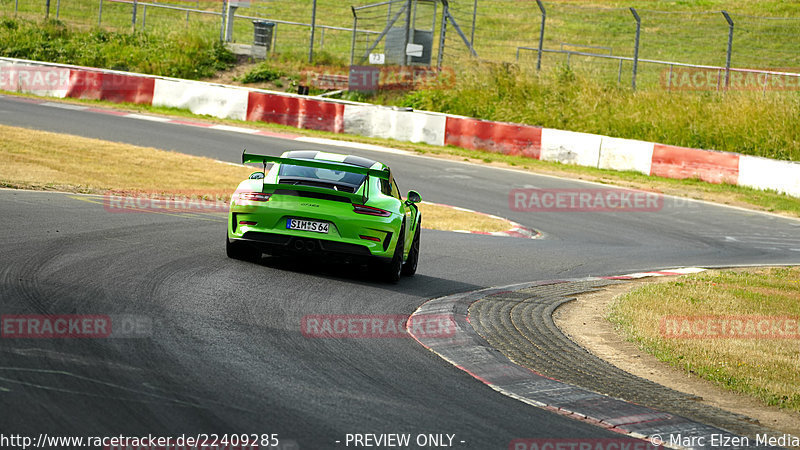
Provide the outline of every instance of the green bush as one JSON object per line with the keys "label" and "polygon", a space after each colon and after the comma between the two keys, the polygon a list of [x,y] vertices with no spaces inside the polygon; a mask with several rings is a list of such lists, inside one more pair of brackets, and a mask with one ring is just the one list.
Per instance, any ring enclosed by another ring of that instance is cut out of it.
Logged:
{"label": "green bush", "polygon": [[262,62],[236,81],[244,83],[269,82],[278,79],[284,75],[282,71],[273,68]]}
{"label": "green bush", "polygon": [[40,23],[29,21],[4,19],[0,28],[0,55],[10,57],[111,69],[191,79],[198,79],[212,76],[218,71],[227,69],[235,63],[235,56],[222,45],[211,37],[189,31],[177,33],[121,32],[100,29],[82,30],[69,27],[60,22],[52,20]]}

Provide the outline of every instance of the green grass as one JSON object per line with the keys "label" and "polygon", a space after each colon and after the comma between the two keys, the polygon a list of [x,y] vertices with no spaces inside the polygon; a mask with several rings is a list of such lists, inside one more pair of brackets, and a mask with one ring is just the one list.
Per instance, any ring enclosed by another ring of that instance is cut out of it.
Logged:
{"label": "green grass", "polygon": [[[571,49],[633,57],[635,21],[628,7],[635,7],[642,20],[640,58],[676,61],[698,64],[724,65],[728,33],[728,24],[719,10],[727,10],[735,23],[733,63],[734,67],[797,67],[800,57],[792,48],[796,46],[800,20],[765,20],[754,16],[799,18],[800,7],[797,3],[772,0],[738,2],[723,0],[699,1],[629,0],[599,0],[591,1],[545,2],[547,17],[544,48],[559,48],[563,42]],[[501,53],[503,60],[512,60],[515,55],[499,45],[520,46],[537,46],[540,27],[540,12],[535,2],[521,2],[513,0],[498,0],[489,2],[479,2],[478,27],[476,51],[485,55]],[[544,62],[548,65],[563,62],[564,56],[549,56]],[[616,78],[616,62],[610,62],[607,71]],[[611,50],[580,48],[586,45],[607,47]],[[461,17],[471,20],[466,10]],[[527,53],[526,58],[532,58],[535,54]],[[657,11],[670,11],[666,15]],[[596,61],[592,64],[603,65]]]}
{"label": "green grass", "polygon": [[[637,93],[630,89],[631,64],[623,63],[620,83],[617,62],[573,56],[567,69],[563,55],[545,54],[542,73],[535,71],[533,53],[524,53],[518,65],[501,65],[465,59],[464,46],[450,26],[445,50],[445,64],[455,70],[457,80],[413,92],[386,92],[373,96],[351,93],[344,98],[514,122],[686,146],[737,152],[800,162],[800,95],[795,91],[740,91],[720,92],[668,91],[662,86],[663,66],[640,64]],[[643,20],[640,57],[711,64],[724,64],[728,27],[719,10],[729,10],[735,23],[733,66],[782,69],[800,68],[800,54],[796,51],[800,29],[800,3],[771,0],[736,2],[729,0],[598,0],[590,1],[545,2],[548,12],[544,47],[582,49],[584,45],[608,47],[614,55],[632,56],[633,19],[627,6],[637,7]],[[20,0],[19,15],[38,22],[20,22],[19,29],[3,26],[0,54],[190,78],[208,77],[229,63],[231,56],[212,44],[219,37],[219,17],[153,8],[138,7],[136,34],[131,32],[131,6],[104,0],[102,30],[95,30],[99,0],[62,0],[60,18],[67,27],[58,24],[38,25],[44,15],[43,1]],[[535,2],[514,0],[479,1],[475,47],[483,59],[513,61],[517,45],[535,45],[539,30],[539,12]],[[238,83],[271,82],[267,87],[294,90],[307,66],[308,27],[279,23],[275,29],[277,53],[239,79]],[[351,32],[319,29],[316,35],[316,71],[342,73],[349,60]],[[271,0],[240,9],[238,13],[304,23],[310,21],[310,2]],[[333,0],[318,0],[317,23],[347,28],[353,25],[349,6]],[[453,13],[468,35],[472,17],[472,0],[452,0]],[[252,42],[252,23],[237,18],[234,37],[238,42]],[[176,1],[169,3],[216,13],[221,5],[215,1]],[[380,28],[385,22],[385,11],[362,21],[362,26]],[[14,0],[0,0],[0,14],[7,18],[13,15]],[[762,17],[791,19],[769,20]]]}
{"label": "green grass", "polygon": [[280,78],[284,75],[283,72],[268,65],[262,63],[244,75],[244,76],[237,80],[245,84],[259,82],[268,82],[276,80]]}
{"label": "green grass", "polygon": [[681,146],[729,151],[780,159],[800,161],[800,121],[796,120],[800,112],[800,96],[795,92],[759,92],[733,91],[725,93],[707,92],[690,92],[672,93],[659,89],[648,89],[634,92],[613,82],[605,82],[563,66],[537,74],[531,74],[515,66],[492,64],[483,64],[458,72],[456,84],[447,83],[399,96],[385,95],[378,100],[387,103],[486,119],[539,125],[548,127],[650,141]]}
{"label": "green grass", "polygon": [[0,55],[19,58],[104,68],[192,79],[197,79],[212,76],[218,71],[230,68],[235,60],[232,54],[217,42],[194,32],[174,33],[129,33],[99,29],[83,30],[68,26],[58,21],[37,22],[25,20],[0,19]]}
{"label": "green grass", "polygon": [[[642,18],[640,57],[719,65],[724,64],[728,25],[719,10],[729,10],[735,23],[733,66],[738,67],[800,67],[800,55],[795,51],[800,27],[800,3],[777,0],[753,0],[744,2],[729,0],[571,0],[567,1],[546,1],[547,15],[545,48],[558,48],[564,43],[578,51],[587,45],[609,47],[614,55],[632,56],[635,25],[628,7],[636,7]],[[518,46],[536,46],[540,29],[540,12],[535,2],[514,0],[479,0],[478,5],[475,38],[476,51],[484,59],[513,61]],[[316,33],[315,46],[340,59],[349,60],[353,16],[349,6],[376,3],[367,0],[344,3],[334,0],[317,0],[317,24],[346,28],[342,30],[321,29]],[[140,5],[137,11],[137,29],[173,31],[190,29],[211,37],[220,35],[220,19],[217,15],[190,13]],[[281,0],[252,0],[249,7],[238,9],[238,15],[261,17],[299,23],[311,23],[311,1]],[[92,26],[97,25],[100,0],[61,0],[59,18],[69,24]],[[310,36],[308,26],[277,24],[277,51],[295,51],[305,55]],[[108,29],[131,30],[132,5],[104,0],[101,24]],[[473,0],[451,0],[451,11],[468,36],[471,30]],[[385,24],[387,9],[377,8],[360,14],[362,27],[380,31]],[[45,2],[40,0],[19,0],[19,16],[41,20],[44,16]],[[154,3],[192,8],[217,13],[222,9],[219,1],[154,1]],[[251,19],[237,18],[234,27],[234,40],[250,44],[254,36]],[[446,55],[456,57],[466,54],[458,36],[450,26],[446,48]],[[596,61],[588,63],[616,79],[617,62],[603,63]],[[0,15],[14,15],[15,0],[0,0]],[[564,56],[548,55],[544,60],[547,67],[564,62]],[[420,7],[420,28],[429,28],[428,13]],[[760,17],[788,17],[796,20],[767,20]],[[51,0],[51,17],[56,14],[56,0]],[[526,52],[522,58],[530,60],[533,54]],[[627,77],[631,68],[627,64],[624,68]]]}
{"label": "green grass", "polygon": [[609,318],[624,335],[661,360],[730,390],[753,396],[766,404],[800,412],[800,394],[796,391],[800,381],[800,352],[796,339],[749,338],[735,339],[672,338],[661,334],[659,324],[663,317],[741,316],[800,317],[800,283],[800,267],[763,269],[752,271],[716,271],[681,278],[673,282],[649,284],[628,293],[615,300]]}

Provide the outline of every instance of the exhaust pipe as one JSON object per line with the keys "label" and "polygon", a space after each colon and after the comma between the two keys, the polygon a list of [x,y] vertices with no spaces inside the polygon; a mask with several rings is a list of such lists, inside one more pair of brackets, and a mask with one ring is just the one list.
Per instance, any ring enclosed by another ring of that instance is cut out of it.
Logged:
{"label": "exhaust pipe", "polygon": [[294,244],[294,248],[297,250],[301,250],[305,248],[304,243],[302,240],[296,240]]}

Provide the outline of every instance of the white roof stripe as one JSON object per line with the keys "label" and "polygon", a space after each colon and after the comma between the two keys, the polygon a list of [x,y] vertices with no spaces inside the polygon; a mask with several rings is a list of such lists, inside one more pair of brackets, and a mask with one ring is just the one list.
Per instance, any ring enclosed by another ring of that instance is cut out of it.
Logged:
{"label": "white roof stripe", "polygon": [[347,155],[320,151],[315,155],[314,159],[326,160],[336,162],[344,162]]}

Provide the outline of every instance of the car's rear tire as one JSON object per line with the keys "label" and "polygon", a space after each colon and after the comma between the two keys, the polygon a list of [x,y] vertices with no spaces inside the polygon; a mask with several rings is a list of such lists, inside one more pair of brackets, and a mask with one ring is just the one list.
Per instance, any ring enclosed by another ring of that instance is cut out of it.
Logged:
{"label": "car's rear tire", "polygon": [[420,224],[418,224],[411,246],[408,257],[406,261],[402,267],[402,275],[407,276],[412,276],[416,273],[418,262],[419,257],[420,235]]}
{"label": "car's rear tire", "polygon": [[232,241],[226,237],[226,254],[229,258],[247,261],[254,261],[261,254],[251,247],[241,242]]}
{"label": "car's rear tire", "polygon": [[403,264],[404,242],[404,232],[401,230],[392,259],[388,264],[381,264],[379,275],[384,281],[391,283],[396,283],[400,280]]}

